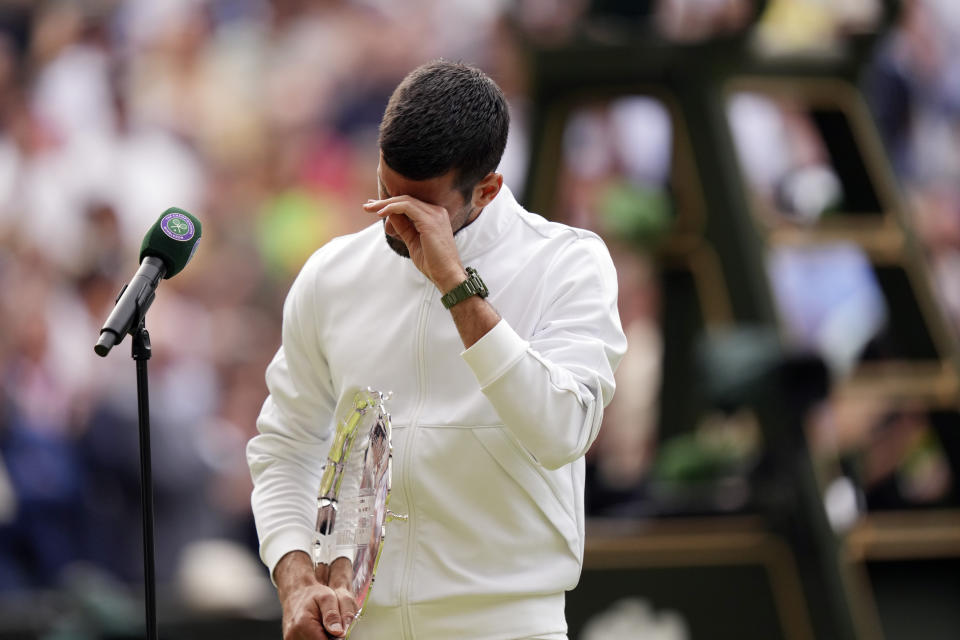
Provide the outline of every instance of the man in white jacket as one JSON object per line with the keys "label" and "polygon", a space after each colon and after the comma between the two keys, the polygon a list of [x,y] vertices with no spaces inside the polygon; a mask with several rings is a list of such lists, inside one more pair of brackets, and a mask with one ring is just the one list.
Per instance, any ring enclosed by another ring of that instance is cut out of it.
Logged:
{"label": "man in white jacket", "polygon": [[394,483],[390,507],[410,520],[389,523],[376,582],[352,635],[355,640],[396,638],[424,640],[565,639],[564,594],[578,583],[583,553],[584,454],[595,438],[614,389],[613,371],[627,348],[617,312],[617,277],[607,249],[597,235],[546,220],[521,208],[495,171],[504,148],[509,121],[504,97],[494,82],[476,68],[440,61],[415,69],[394,91],[380,127],[379,198],[362,206],[376,223],[358,233],[335,239],[313,254],[292,286],[284,307],[282,345],[267,371],[268,396],[258,421],[259,434],[248,444],[248,459],[255,486],[252,498],[263,559],[276,583],[282,606],[285,639],[341,637],[355,614],[355,603],[337,577],[315,576],[310,556],[320,470],[334,429],[333,414],[342,393],[359,386],[393,391]]}

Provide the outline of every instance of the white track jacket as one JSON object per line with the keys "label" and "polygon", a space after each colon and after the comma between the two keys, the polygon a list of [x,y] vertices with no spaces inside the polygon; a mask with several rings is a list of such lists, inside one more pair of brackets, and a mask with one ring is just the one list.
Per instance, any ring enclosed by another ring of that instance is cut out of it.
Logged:
{"label": "white track jacket", "polygon": [[247,454],[255,487],[251,498],[264,562],[271,571],[283,555],[295,549],[311,553],[320,472],[333,432],[333,413],[342,390],[359,386],[394,392],[388,406],[393,422],[394,467],[391,509],[410,520],[389,522],[377,578],[351,639],[462,640],[478,639],[565,638],[564,592],[576,587],[581,569],[584,538],[584,454],[597,435],[603,412],[614,392],[614,370],[627,347],[617,311],[617,276],[607,248],[595,234],[548,221],[523,209],[505,186],[474,222],[454,236],[464,266],[474,266],[490,289],[489,300],[503,320],[466,351],[438,290],[413,264],[386,246],[382,224],[331,241],[310,258],[292,286],[284,307],[282,345],[265,373],[270,394],[258,420],[259,433],[248,443]]}

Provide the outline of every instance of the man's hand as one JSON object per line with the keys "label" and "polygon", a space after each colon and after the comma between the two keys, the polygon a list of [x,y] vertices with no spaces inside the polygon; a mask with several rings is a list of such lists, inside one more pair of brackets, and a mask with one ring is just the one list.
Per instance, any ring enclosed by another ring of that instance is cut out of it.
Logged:
{"label": "man's hand", "polygon": [[312,561],[305,552],[295,551],[285,555],[277,565],[274,574],[283,611],[282,627],[284,640],[327,640],[345,636],[346,632],[356,615],[357,607],[355,598],[352,592],[352,564],[345,558],[338,558],[328,570],[327,565],[321,565],[314,571]]}
{"label": "man's hand", "polygon": [[444,207],[427,203],[407,195],[402,195],[380,200],[372,200],[364,205],[364,209],[386,219],[386,232],[399,237],[406,245],[414,265],[432,281],[443,294],[465,281],[467,275],[462,265],[454,239],[449,212]]}
{"label": "man's hand", "polygon": [[[444,295],[468,278],[462,265],[453,235],[450,215],[445,207],[429,204],[407,195],[403,195],[380,200],[371,200],[363,207],[368,211],[376,213],[380,218],[386,218],[386,233],[394,231],[407,246],[410,256],[416,267],[428,277]],[[486,301],[477,297],[472,297],[451,308],[451,313],[465,348],[469,348],[499,322],[500,316]]]}

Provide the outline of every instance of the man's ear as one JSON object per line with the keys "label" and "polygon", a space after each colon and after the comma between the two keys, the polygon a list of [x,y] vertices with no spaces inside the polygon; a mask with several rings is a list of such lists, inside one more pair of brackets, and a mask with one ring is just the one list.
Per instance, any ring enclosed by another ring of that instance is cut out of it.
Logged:
{"label": "man's ear", "polygon": [[489,204],[496,196],[499,192],[503,184],[503,178],[502,174],[491,172],[475,185],[472,195],[472,203],[474,207],[482,208]]}

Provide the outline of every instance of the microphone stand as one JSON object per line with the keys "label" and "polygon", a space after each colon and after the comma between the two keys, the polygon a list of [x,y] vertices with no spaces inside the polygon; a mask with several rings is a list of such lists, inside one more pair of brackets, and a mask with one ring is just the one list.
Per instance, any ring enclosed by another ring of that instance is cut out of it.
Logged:
{"label": "microphone stand", "polygon": [[136,364],[139,434],[143,545],[144,565],[144,590],[147,640],[157,640],[154,540],[154,518],[151,461],[148,380],[147,364],[151,356],[151,346],[149,334],[145,327],[145,323],[142,319],[137,329],[132,335],[131,355]]}

